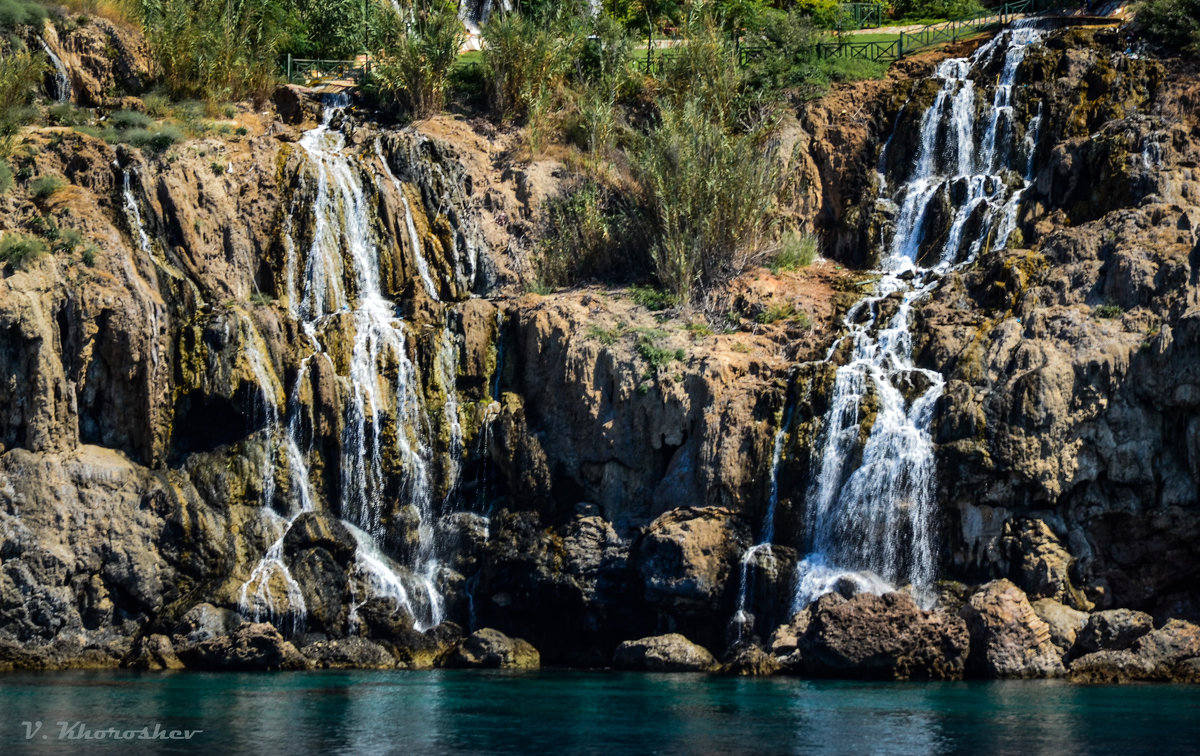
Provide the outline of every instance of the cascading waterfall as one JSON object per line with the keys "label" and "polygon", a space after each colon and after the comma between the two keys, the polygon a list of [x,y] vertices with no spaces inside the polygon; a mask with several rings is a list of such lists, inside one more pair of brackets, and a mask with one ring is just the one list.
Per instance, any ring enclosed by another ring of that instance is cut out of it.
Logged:
{"label": "cascading waterfall", "polygon": [[[436,625],[444,619],[444,609],[435,585],[440,569],[434,539],[433,486],[431,480],[432,451],[416,366],[411,362],[409,331],[392,304],[382,293],[379,277],[379,250],[371,226],[371,214],[362,175],[345,148],[345,137],[328,125],[340,102],[328,106],[322,123],[299,140],[316,177],[316,191],[312,206],[314,233],[300,287],[290,280],[287,286],[301,301],[295,311],[319,352],[322,326],[337,319],[350,319],[354,336],[346,382],[349,394],[342,441],[340,491],[342,512],[358,542],[355,569],[371,595],[356,597],[355,609],[371,596],[390,597],[413,615],[418,631]],[[393,452],[402,473],[401,498],[418,512],[416,552],[411,576],[397,573],[376,546],[384,534],[388,477],[383,462]],[[376,146],[384,174],[403,195],[403,190]],[[394,449],[384,449],[388,424],[394,425]],[[411,217],[407,218],[415,253],[419,259],[420,249]],[[298,273],[293,242],[289,251],[289,272]],[[422,276],[433,298],[437,297],[426,266]]]}
{"label": "cascading waterfall", "polygon": [[68,72],[63,62],[51,49],[41,36],[37,35],[36,37],[55,70],[55,91],[52,95],[57,102],[69,102],[73,96],[73,89]]}
{"label": "cascading waterfall", "polygon": [[399,197],[405,213],[405,224],[418,272],[427,293],[433,301],[440,301],[428,264],[424,256],[422,246],[416,228],[413,214],[403,185],[395,175],[382,151],[381,140],[376,138],[375,145],[375,151],[383,169],[384,174],[393,186]]}
{"label": "cascading waterfall", "polygon": [[793,406],[789,403],[783,414],[782,421],[774,436],[770,472],[768,501],[759,537],[755,545],[744,553],[740,562],[739,591],[735,613],[731,622],[735,637],[735,642],[740,643],[753,625],[753,618],[748,609],[750,586],[750,568],[760,553],[773,564],[774,523],[779,494],[778,475],[783,456],[784,444],[791,421]]}
{"label": "cascading waterfall", "polygon": [[[931,292],[944,272],[973,260],[984,247],[1003,248],[1013,230],[1020,197],[1028,186],[1041,111],[1021,130],[1013,114],[1012,91],[1018,68],[1030,46],[1044,34],[1032,24],[1019,23],[979,49],[971,59],[946,59],[935,70],[943,85],[920,123],[920,144],[910,177],[890,193],[887,181],[881,182],[880,210],[896,219],[875,292],[852,307],[844,319],[845,334],[832,347],[827,359],[848,350],[849,361],[837,369],[829,406],[813,456],[815,473],[806,495],[807,556],[798,564],[793,612],[827,592],[844,588],[879,593],[907,584],[922,605],[931,605],[936,566],[935,454],[931,434],[932,413],[945,385],[940,373],[915,367],[909,321],[913,303]],[[1004,59],[981,137],[977,142],[976,87],[971,77],[1003,50]],[[931,233],[932,209],[940,203],[952,209],[943,233]]]}

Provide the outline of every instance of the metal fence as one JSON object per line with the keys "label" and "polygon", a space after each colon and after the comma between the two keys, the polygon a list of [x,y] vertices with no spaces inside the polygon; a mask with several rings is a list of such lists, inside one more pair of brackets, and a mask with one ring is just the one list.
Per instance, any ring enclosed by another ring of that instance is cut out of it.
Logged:
{"label": "metal fence", "polygon": [[320,81],[337,80],[351,80],[360,84],[370,73],[370,61],[321,59],[309,59],[293,58],[289,53],[286,63],[286,77],[288,82],[307,84]]}
{"label": "metal fence", "polygon": [[896,60],[921,49],[944,43],[957,41],[995,26],[1002,26],[1011,22],[1020,16],[1039,12],[1043,0],[1016,0],[1003,6],[998,10],[987,11],[974,16],[950,20],[925,26],[914,31],[901,31],[896,40],[880,42],[855,42],[851,36],[832,43],[818,43],[817,54],[820,59],[835,57],[859,58],[879,62]]}

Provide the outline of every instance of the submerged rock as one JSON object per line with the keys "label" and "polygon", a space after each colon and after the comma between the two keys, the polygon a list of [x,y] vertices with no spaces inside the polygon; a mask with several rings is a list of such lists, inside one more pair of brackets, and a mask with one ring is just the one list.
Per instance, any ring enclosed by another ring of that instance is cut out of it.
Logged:
{"label": "submerged rock", "polygon": [[661,672],[705,672],[715,670],[718,666],[716,660],[708,650],[677,633],[626,641],[620,644],[615,651],[613,659],[614,666],[622,669]]}
{"label": "submerged rock", "polygon": [[982,586],[958,612],[965,621],[970,633],[969,672],[979,676],[993,678],[1057,677],[1065,674],[1060,654],[1053,642],[1050,627],[1038,617],[1023,592],[1007,579],[1001,579]]}
{"label": "submerged rock", "polygon": [[880,596],[862,592],[847,600],[837,594],[825,594],[813,604],[807,626],[796,642],[802,658],[802,667],[807,673],[818,676],[879,679],[958,679],[962,677],[969,649],[968,629],[962,619],[944,612],[921,610],[909,595],[894,592]]}
{"label": "submerged rock", "polygon": [[504,669],[538,669],[540,665],[540,654],[529,642],[519,638],[512,638],[494,629],[484,628],[473,633],[447,655],[443,663],[445,667]]}

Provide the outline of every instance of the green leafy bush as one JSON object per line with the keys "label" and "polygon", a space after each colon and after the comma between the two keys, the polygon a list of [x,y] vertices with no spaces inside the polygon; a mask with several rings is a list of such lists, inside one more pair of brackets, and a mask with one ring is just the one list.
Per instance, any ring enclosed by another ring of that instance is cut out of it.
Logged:
{"label": "green leafy bush", "polygon": [[41,4],[27,0],[0,0],[0,29],[10,29],[23,25],[27,25],[40,28],[48,13],[47,9]]}
{"label": "green leafy bush", "polygon": [[11,168],[6,161],[0,159],[0,195],[4,194],[11,189],[13,182],[13,174]]}
{"label": "green leafy bush", "polygon": [[789,232],[784,235],[780,243],[779,249],[769,265],[770,269],[776,274],[782,271],[793,271],[811,265],[817,256],[818,248],[817,238],[814,234]]}
{"label": "green leafy bush", "polygon": [[894,17],[905,19],[920,19],[924,20],[965,18],[983,14],[986,9],[976,0],[895,0],[892,4]]}
{"label": "green leafy bush", "polygon": [[664,102],[658,126],[642,139],[632,155],[634,173],[640,185],[654,243],[649,254],[658,283],[684,303],[700,290],[721,284],[761,259],[768,246],[780,176],[771,148],[758,142],[758,133],[732,133],[708,116],[703,100],[690,98],[680,107]]}
{"label": "green leafy bush", "polygon": [[37,200],[44,200],[49,198],[65,186],[65,182],[60,177],[53,175],[43,175],[31,181],[29,185],[29,192],[32,197]]}
{"label": "green leafy bush", "polygon": [[501,120],[515,120],[526,116],[545,99],[548,93],[561,84],[571,62],[568,52],[573,43],[565,29],[544,26],[517,13],[504,13],[491,19],[484,31],[485,45],[482,56],[482,69],[489,106]]}
{"label": "green leafy bush", "polygon": [[1168,45],[1180,48],[1194,55],[1200,55],[1200,0],[1148,0],[1137,6],[1137,23],[1146,35]]}
{"label": "green leafy bush", "polygon": [[145,128],[149,126],[153,121],[151,117],[143,113],[127,110],[119,110],[109,116],[108,121],[111,126],[116,129]]}
{"label": "green leafy bush", "polygon": [[48,251],[48,247],[42,240],[20,233],[12,232],[0,237],[0,262],[6,262],[16,269],[23,269]]}
{"label": "green leafy bush", "polygon": [[558,286],[574,284],[592,277],[609,278],[636,275],[645,269],[633,245],[631,211],[622,196],[592,180],[583,180],[559,197],[548,200],[535,266],[539,277],[546,284]]}
{"label": "green leafy bush", "polygon": [[107,137],[109,141],[124,143],[156,153],[161,153],[184,138],[182,131],[178,127],[168,124],[164,124],[153,128],[134,128],[112,133]]}
{"label": "green leafy bush", "polygon": [[[414,118],[427,117],[440,111],[444,106],[450,83],[450,73],[465,37],[462,25],[453,6],[436,0],[429,6],[414,14],[410,28],[395,35],[395,41],[385,47],[381,58],[372,71],[381,94],[393,98],[401,108]],[[403,28],[405,21],[392,11],[393,23]]]}

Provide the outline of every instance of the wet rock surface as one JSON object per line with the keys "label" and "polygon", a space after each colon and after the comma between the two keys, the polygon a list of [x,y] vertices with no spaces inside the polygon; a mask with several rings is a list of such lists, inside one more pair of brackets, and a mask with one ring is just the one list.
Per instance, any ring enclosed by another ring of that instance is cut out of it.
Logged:
{"label": "wet rock surface", "polygon": [[[0,268],[0,667],[258,668],[434,666],[455,658],[529,661],[526,637],[550,663],[606,665],[620,646],[630,664],[713,668],[707,649],[728,650],[731,618],[746,591],[749,637],[724,658],[733,674],[786,672],[857,677],[1057,676],[1066,654],[1072,680],[1186,679],[1196,667],[1188,628],[1165,620],[1200,616],[1194,570],[1200,558],[1196,257],[1200,224],[1196,78],[1170,64],[1125,58],[1116,37],[1070,31],[1030,56],[1013,107],[1023,113],[1044,104],[1033,179],[1008,250],[984,250],[916,305],[917,363],[947,377],[934,424],[945,531],[944,576],[974,587],[958,618],[894,595],[829,597],[788,620],[796,561],[804,555],[805,492],[834,373],[825,356],[847,305],[869,288],[869,276],[839,269],[863,260],[882,230],[873,224],[879,146],[907,101],[928,100],[927,61],[905,61],[887,80],[846,87],[790,116],[785,131],[801,180],[789,218],[822,231],[831,261],[787,277],[754,272],[729,293],[744,322],[731,332],[650,312],[626,292],[591,288],[543,297],[521,292],[540,205],[560,188],[552,159],[505,165],[506,140],[449,116],[397,131],[342,113],[346,174],[358,182],[388,328],[356,342],[367,313],[349,307],[304,320],[315,303],[305,273],[317,262],[319,174],[301,138],[318,113],[286,88],[243,139],[196,138],[159,157],[63,128],[27,132],[30,176],[61,176],[68,188],[36,199],[23,179],[0,199],[0,231],[32,232],[35,217],[79,232],[96,251],[92,262],[50,254],[26,266]],[[77,103],[126,108],[150,80],[145,44],[133,31],[99,18],[45,40],[68,65]],[[761,534],[773,472],[778,473],[774,548],[744,557]],[[781,301],[811,316],[807,326],[753,322]],[[360,535],[380,547],[376,572],[365,566]],[[789,419],[778,470],[772,468],[773,435]],[[364,358],[388,336],[403,346]],[[340,247],[330,266],[349,266],[354,255]]]}
{"label": "wet rock surface", "polygon": [[525,670],[538,669],[541,665],[539,653],[531,644],[521,638],[511,638],[494,629],[486,628],[473,632],[446,656],[443,664],[448,667]]}
{"label": "wet rock surface", "polygon": [[707,672],[716,670],[718,666],[717,661],[707,649],[691,641],[681,634],[673,633],[622,642],[616,649],[613,659],[613,666],[622,669],[659,672]]}
{"label": "wet rock surface", "polygon": [[[836,594],[827,594],[809,607],[807,626],[796,641],[796,649],[800,652],[803,670],[811,675],[873,679],[961,679],[965,668],[969,644],[967,625],[956,616],[942,612],[921,610],[910,597],[899,593],[889,593],[882,596],[862,592],[847,600]],[[781,637],[776,648],[785,654],[790,643]]]}

